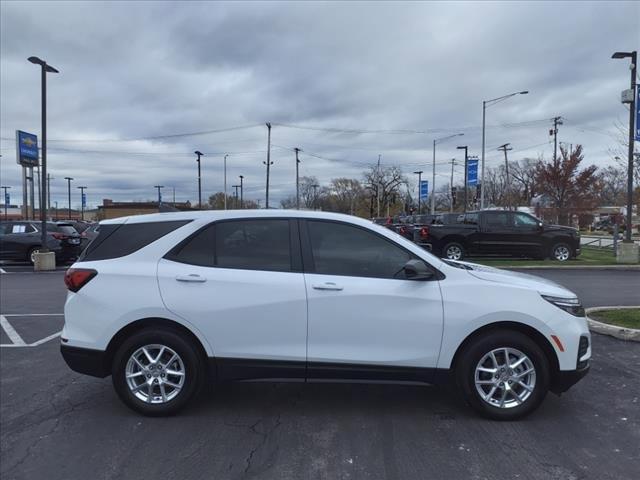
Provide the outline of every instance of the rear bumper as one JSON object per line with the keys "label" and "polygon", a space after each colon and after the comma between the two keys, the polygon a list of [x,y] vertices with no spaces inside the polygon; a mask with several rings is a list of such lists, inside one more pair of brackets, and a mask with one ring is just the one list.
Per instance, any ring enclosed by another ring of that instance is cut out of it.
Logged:
{"label": "rear bumper", "polygon": [[106,351],[75,347],[62,344],[61,347],[61,353],[68,366],[74,371],[79,373],[96,377],[103,378],[110,374],[110,369],[108,365]]}
{"label": "rear bumper", "polygon": [[590,366],[588,363],[586,367],[578,370],[564,371],[560,371],[558,372],[550,389],[554,393],[561,394],[567,391],[580,380],[589,372]]}

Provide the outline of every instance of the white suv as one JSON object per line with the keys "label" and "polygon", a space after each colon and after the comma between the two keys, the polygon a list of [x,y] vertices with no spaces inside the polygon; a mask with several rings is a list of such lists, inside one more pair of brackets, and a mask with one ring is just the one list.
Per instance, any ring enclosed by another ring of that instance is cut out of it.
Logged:
{"label": "white suv", "polygon": [[399,381],[430,383],[455,382],[471,406],[486,416],[499,419],[515,419],[531,412],[541,403],[549,389],[561,394],[588,372],[591,353],[590,338],[584,311],[574,293],[558,285],[536,277],[461,262],[443,261],[392,231],[356,217],[318,212],[244,210],[165,213],[102,221],[99,234],[64,277],[69,290],[61,348],[65,360],[74,371],[99,377],[112,376],[114,387],[125,404],[144,415],[167,415],[182,409],[205,381],[270,379]]}

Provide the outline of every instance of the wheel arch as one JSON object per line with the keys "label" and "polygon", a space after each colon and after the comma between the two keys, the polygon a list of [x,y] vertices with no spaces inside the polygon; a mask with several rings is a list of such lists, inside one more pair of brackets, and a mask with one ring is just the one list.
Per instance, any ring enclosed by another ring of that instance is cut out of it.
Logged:
{"label": "wheel arch", "polygon": [[455,372],[457,364],[462,354],[469,345],[478,337],[490,331],[507,330],[519,332],[531,338],[542,350],[549,363],[551,371],[550,370],[551,384],[553,385],[557,379],[560,369],[558,357],[550,341],[538,330],[528,325],[519,322],[503,321],[490,323],[480,327],[469,334],[458,347],[453,357],[450,368],[451,372]]}

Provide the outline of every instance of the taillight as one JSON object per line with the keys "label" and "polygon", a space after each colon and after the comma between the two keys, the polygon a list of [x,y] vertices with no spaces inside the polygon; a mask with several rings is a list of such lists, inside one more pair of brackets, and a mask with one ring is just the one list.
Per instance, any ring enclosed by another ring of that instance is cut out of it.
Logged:
{"label": "taillight", "polygon": [[86,238],[87,237],[86,232],[82,232],[81,235],[82,238]]}
{"label": "taillight", "polygon": [[65,284],[69,290],[73,292],[77,292],[93,278],[97,275],[97,271],[93,269],[84,269],[80,268],[78,269],[70,268],[65,272],[64,280]]}
{"label": "taillight", "polygon": [[51,234],[54,238],[58,240],[62,240],[67,238],[67,236],[61,233],[56,232],[52,232]]}
{"label": "taillight", "polygon": [[429,231],[428,227],[422,227],[419,232],[420,237],[423,239],[425,239],[429,237]]}
{"label": "taillight", "polygon": [[401,228],[400,226],[399,232],[400,234],[405,235],[406,235],[407,231],[407,228],[403,226]]}

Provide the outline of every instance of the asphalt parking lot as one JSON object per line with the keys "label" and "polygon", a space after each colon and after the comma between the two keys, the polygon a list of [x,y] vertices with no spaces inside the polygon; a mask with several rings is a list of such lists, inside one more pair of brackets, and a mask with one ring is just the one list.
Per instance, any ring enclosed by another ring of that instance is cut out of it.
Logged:
{"label": "asphalt parking lot", "polygon": [[[7,274],[0,274],[0,298],[2,318],[0,360],[0,476],[4,479],[146,478],[279,479],[463,479],[583,479],[638,479],[640,456],[640,345],[594,334],[592,371],[585,379],[560,398],[550,394],[537,412],[521,422],[501,423],[480,419],[446,388],[387,385],[240,383],[221,387],[205,393],[178,417],[157,419],[141,417],[121,405],[109,380],[81,376],[69,370],[60,356],[57,335],[62,326],[65,291],[61,272],[35,274],[18,267],[3,267]],[[553,279],[578,292],[587,306],[637,304],[640,287],[640,271],[624,270],[554,271],[527,271]]]}

